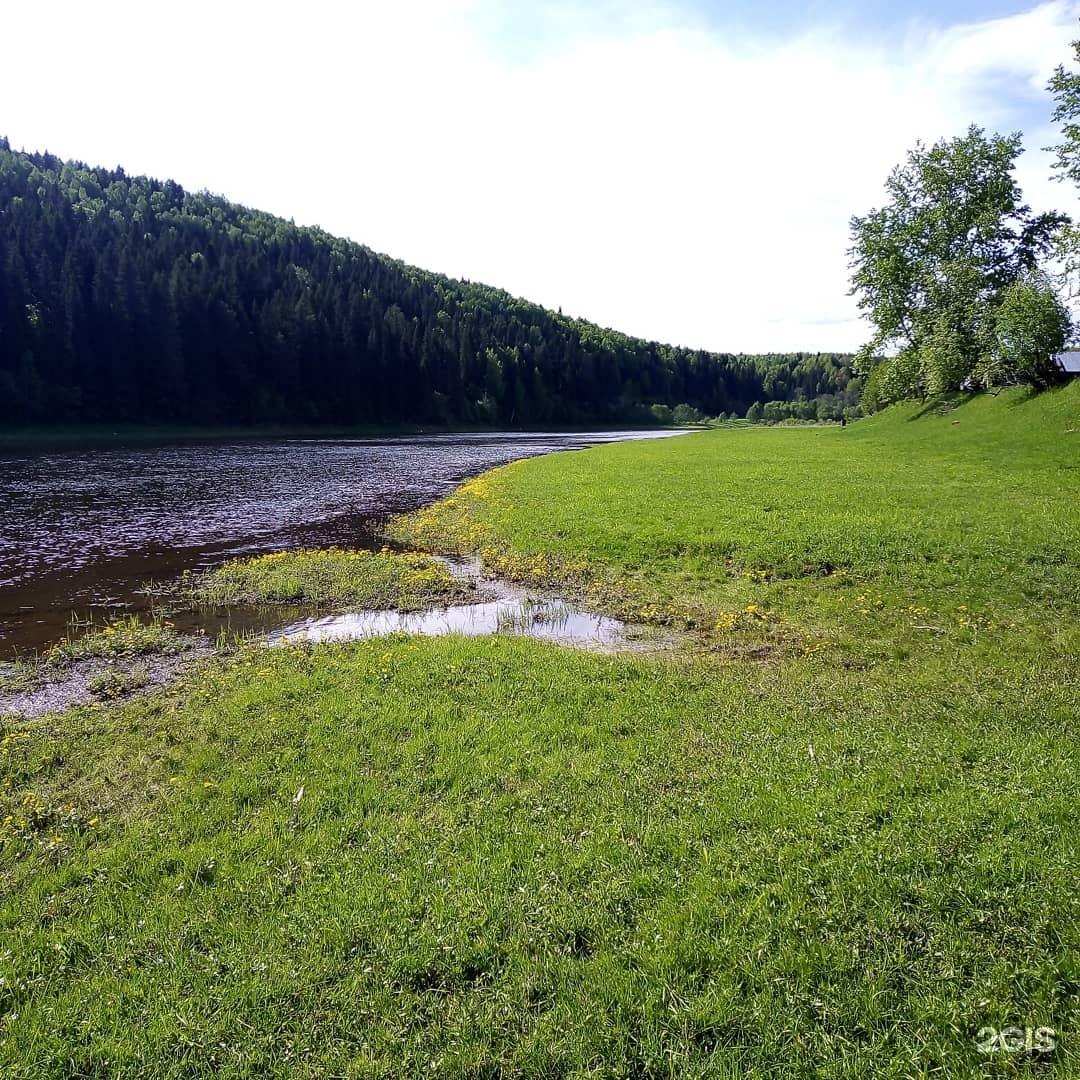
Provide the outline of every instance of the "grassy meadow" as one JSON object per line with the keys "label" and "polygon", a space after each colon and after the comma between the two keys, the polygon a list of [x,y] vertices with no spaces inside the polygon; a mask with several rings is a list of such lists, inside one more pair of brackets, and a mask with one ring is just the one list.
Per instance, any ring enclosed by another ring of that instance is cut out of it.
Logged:
{"label": "grassy meadow", "polygon": [[[0,1075],[18,1077],[964,1077],[1080,1075],[1080,747],[1076,741],[1080,683],[1080,383],[1032,398],[1016,391],[946,409],[903,407],[846,428],[745,428],[561,454],[502,467],[394,527],[397,536],[434,551],[478,553],[489,569],[685,635],[671,655],[598,655],[517,639],[393,638],[346,645],[238,650],[147,696],[3,726],[0,740]],[[979,1051],[986,1028],[1054,1028],[1052,1052]]]}

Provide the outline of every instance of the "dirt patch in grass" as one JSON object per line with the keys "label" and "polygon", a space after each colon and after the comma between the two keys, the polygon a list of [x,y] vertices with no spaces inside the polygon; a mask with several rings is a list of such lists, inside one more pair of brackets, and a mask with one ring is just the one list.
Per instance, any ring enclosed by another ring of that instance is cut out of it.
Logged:
{"label": "dirt patch in grass", "polygon": [[88,632],[67,637],[39,658],[12,665],[0,676],[0,716],[36,717],[93,702],[116,701],[169,683],[184,669],[213,652],[208,642],[176,633],[168,622],[158,619],[145,623],[134,617],[125,617]]}
{"label": "dirt patch in grass", "polygon": [[32,719],[46,714],[63,712],[75,706],[95,702],[114,701],[161,687],[172,681],[196,661],[212,654],[211,646],[193,640],[191,649],[181,654],[149,657],[142,661],[109,661],[99,658],[76,661],[61,669],[46,669],[41,678],[28,688],[17,692],[0,691],[0,718],[9,715]]}

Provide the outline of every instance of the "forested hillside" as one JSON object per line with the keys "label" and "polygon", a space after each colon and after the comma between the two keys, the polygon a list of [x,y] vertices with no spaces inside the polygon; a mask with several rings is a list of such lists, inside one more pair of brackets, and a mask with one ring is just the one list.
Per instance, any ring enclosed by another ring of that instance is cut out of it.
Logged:
{"label": "forested hillside", "polygon": [[348,241],[166,182],[13,150],[0,139],[0,421],[17,424],[41,422],[302,423],[351,424],[400,422],[538,424],[648,421],[651,405],[688,403],[708,415],[744,412],[757,401],[806,401],[805,415],[836,415],[859,396],[847,357],[835,355],[733,356],[658,345],[562,316],[494,289],[417,270]]}

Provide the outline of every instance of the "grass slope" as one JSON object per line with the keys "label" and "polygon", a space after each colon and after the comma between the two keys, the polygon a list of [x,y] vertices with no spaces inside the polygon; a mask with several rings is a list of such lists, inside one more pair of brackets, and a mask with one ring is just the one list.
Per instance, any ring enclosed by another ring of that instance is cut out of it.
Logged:
{"label": "grass slope", "polygon": [[619,590],[641,598],[702,606],[706,612],[751,602],[783,605],[784,615],[807,625],[873,634],[882,628],[883,612],[859,620],[860,608],[927,609],[913,614],[952,618],[963,607],[981,606],[996,624],[1039,621],[1046,612],[1075,613],[1080,597],[1077,505],[1080,500],[1080,384],[1027,401],[1022,394],[979,397],[954,410],[928,413],[915,406],[894,409],[846,429],[760,427],[643,444],[615,444],[590,453],[513,463],[464,485],[456,495],[405,522],[398,532],[424,545],[480,552],[496,567],[528,577],[531,564],[571,579],[582,566],[617,571]]}
{"label": "grass slope", "polygon": [[[245,653],[153,698],[8,727],[0,747],[4,844],[0,862],[0,1071],[6,1076],[663,1076],[886,1077],[1080,1074],[1080,937],[1076,636],[1080,386],[1030,401],[978,399],[943,417],[896,412],[843,431],[752,429],[564,454],[498,470],[409,526],[433,542],[478,549],[527,575],[555,574],[656,609],[689,611],[704,647],[667,659],[590,656],[522,640],[411,639]],[[1008,1025],[1055,1027],[1059,1046],[1048,1058],[977,1051],[976,1032]],[[734,661],[725,640],[767,632],[776,648]]]}

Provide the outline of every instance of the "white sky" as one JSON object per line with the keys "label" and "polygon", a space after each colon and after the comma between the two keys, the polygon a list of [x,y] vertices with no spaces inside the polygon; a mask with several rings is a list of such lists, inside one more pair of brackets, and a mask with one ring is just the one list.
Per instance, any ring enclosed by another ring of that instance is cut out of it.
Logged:
{"label": "white sky", "polygon": [[352,238],[422,267],[493,284],[552,307],[645,337],[722,350],[854,349],[866,336],[847,291],[848,219],[882,202],[882,181],[914,142],[958,134],[972,121],[993,130],[1024,129],[1028,148],[1018,173],[1033,206],[1079,211],[1069,189],[1048,182],[1051,103],[1043,88],[1055,64],[1070,61],[1080,3],[1058,0],[997,20],[948,27],[913,21],[875,36],[837,23],[814,31],[755,33],[715,20],[686,19],[657,0],[606,33],[566,0],[544,0],[556,33],[535,51],[490,29],[493,0],[308,0],[304,4],[191,0],[183,4],[55,1],[7,6],[1,28],[0,129],[15,145],[174,180]]}

